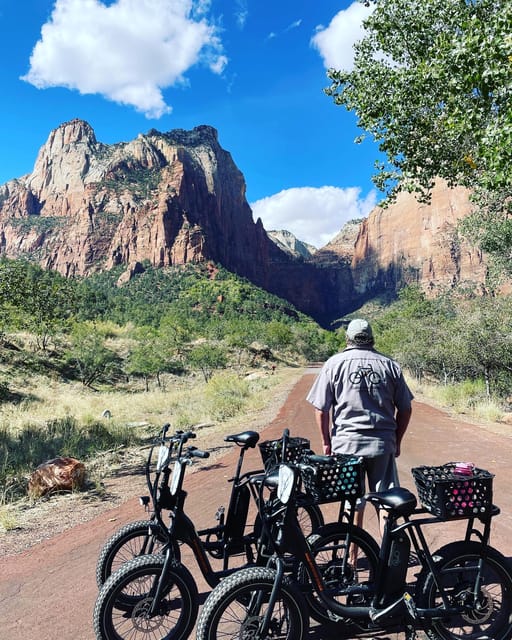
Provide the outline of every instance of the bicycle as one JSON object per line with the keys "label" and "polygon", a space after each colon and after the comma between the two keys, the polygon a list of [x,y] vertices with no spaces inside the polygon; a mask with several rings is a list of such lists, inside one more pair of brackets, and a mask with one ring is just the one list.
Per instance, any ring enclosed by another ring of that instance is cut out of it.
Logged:
{"label": "bicycle", "polygon": [[[180,430],[171,436],[166,436],[171,425],[167,423],[163,425],[159,435],[151,445],[145,466],[145,476],[149,495],[141,496],[139,501],[147,511],[151,502],[153,509],[149,519],[135,521],[124,525],[111,536],[103,545],[98,556],[96,567],[96,581],[99,589],[104,583],[108,577],[129,560],[140,555],[155,553],[162,553],[167,540],[167,527],[161,528],[159,524],[162,519],[162,511],[170,509],[173,505],[169,495],[170,462],[180,443],[184,444],[188,439],[195,438],[196,434],[191,431],[185,432]],[[152,481],[151,472],[154,451],[158,448],[158,454]],[[174,548],[176,559],[180,558],[180,549],[177,543]]]}
{"label": "bicycle", "polygon": [[[185,638],[190,631],[190,609],[197,618],[198,597],[197,586],[187,569],[179,562],[174,553],[174,540],[189,546],[207,583],[213,588],[223,578],[237,569],[227,567],[227,558],[242,549],[250,563],[265,563],[268,556],[268,541],[261,540],[261,529],[257,520],[251,533],[243,536],[243,545],[239,547],[232,544],[233,539],[221,540],[222,529],[218,527],[197,531],[192,521],[186,514],[184,508],[187,494],[182,488],[187,465],[191,463],[192,458],[206,458],[209,454],[192,447],[182,448],[186,434],[180,442],[171,477],[166,479],[170,501],[166,504],[173,509],[167,534],[167,542],[162,555],[142,555],[126,562],[105,581],[98,594],[92,618],[97,640],[114,640],[150,636],[158,630],[160,638]],[[226,437],[241,446],[232,495],[236,496],[240,486],[246,487],[248,501],[250,492],[258,502],[263,499],[258,489],[262,483],[261,472],[240,473],[245,450],[250,446],[255,446],[259,435],[255,431]],[[161,518],[161,513],[156,511],[157,522],[149,523],[150,535],[160,534],[165,527]],[[320,510],[314,505],[308,504],[303,506],[294,505],[298,523],[301,509],[313,514]],[[208,557],[210,552],[223,560],[223,567],[215,572]]]}
{"label": "bicycle", "polygon": [[[128,561],[136,557],[153,553],[162,553],[168,540],[168,528],[163,522],[162,512],[166,510],[172,512],[176,504],[168,489],[173,454],[190,439],[197,437],[194,431],[178,431],[168,438],[169,423],[165,425],[149,452],[145,467],[145,473],[149,494],[140,498],[142,506],[147,509],[152,503],[152,514],[150,519],[137,521],[124,525],[105,542],[100,551],[96,567],[96,579],[99,589],[112,574]],[[241,473],[245,454],[248,449],[255,448],[259,440],[259,434],[252,430],[226,436],[223,441],[239,446],[240,451],[234,475],[228,481],[232,484],[227,511],[220,505],[215,515],[217,525],[196,531],[190,523],[174,527],[173,547],[176,560],[180,560],[180,545],[184,543],[192,547],[209,586],[216,585],[218,578],[205,557],[205,553],[212,558],[222,560],[224,571],[228,569],[230,558],[245,552],[247,564],[254,561],[254,547],[262,529],[258,514],[249,535],[245,533],[251,497],[248,481],[251,476],[260,475],[263,470],[258,470]],[[298,510],[302,529],[309,534],[324,524],[321,510],[301,495]],[[272,465],[277,461],[276,456],[281,454],[280,441],[266,441],[260,445],[265,464]],[[309,441],[295,437],[287,451],[294,451],[293,443],[300,451],[309,447]],[[158,446],[158,454],[153,480],[151,474],[154,451]]]}
{"label": "bicycle", "polygon": [[[479,469],[474,480],[454,478],[450,469],[441,480],[432,473],[429,497],[419,482],[420,473],[413,473],[423,505],[418,509],[416,496],[404,487],[364,496],[377,508],[386,510],[387,516],[375,579],[365,583],[346,585],[324,580],[325,568],[318,561],[320,552],[329,554],[336,563],[337,545],[311,548],[301,531],[294,516],[293,501],[305,465],[280,465],[277,486],[278,503],[266,519],[266,526],[278,526],[279,534],[274,540],[274,553],[267,566],[244,568],[228,577],[212,590],[203,607],[197,625],[197,640],[212,640],[242,637],[246,640],[301,640],[306,637],[309,623],[305,596],[310,588],[340,631],[349,627],[354,634],[383,631],[405,633],[409,640],[415,639],[417,630],[423,630],[431,640],[480,639],[506,640],[512,636],[512,569],[504,556],[489,544],[491,520],[500,510],[490,502],[492,475]],[[424,527],[442,525],[445,520],[455,518],[466,522],[465,539],[449,543],[432,555],[424,533]],[[308,575],[309,585],[301,584],[284,571],[283,553],[294,548],[296,560],[302,562]],[[411,548],[421,568],[411,583],[406,582],[411,559]],[[277,479],[268,478],[267,482],[274,487]],[[467,494],[459,501],[460,492],[467,489]]]}

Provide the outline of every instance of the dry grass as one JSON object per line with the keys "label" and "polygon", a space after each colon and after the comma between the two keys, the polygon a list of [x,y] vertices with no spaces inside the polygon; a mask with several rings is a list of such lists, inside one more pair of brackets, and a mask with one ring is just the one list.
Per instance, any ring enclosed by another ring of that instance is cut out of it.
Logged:
{"label": "dry grass", "polygon": [[[294,385],[303,373],[303,368],[279,368],[274,375],[258,372],[250,383],[261,391],[255,394],[242,412],[223,421],[201,421],[202,414],[198,409],[201,404],[198,388],[173,389],[130,394],[124,393],[94,394],[79,388],[66,395],[60,385],[55,386],[67,406],[74,409],[75,416],[98,415],[106,408],[105,398],[109,399],[108,407],[115,418],[154,424],[157,428],[172,415],[177,417],[182,406],[195,418],[189,425],[198,425],[197,446],[208,448],[214,457],[225,451],[223,439],[227,433],[250,429],[259,431],[273,420]],[[86,492],[50,496],[34,502],[27,498],[16,503],[0,506],[0,556],[18,553],[41,541],[82,522],[86,521],[132,497],[145,492],[145,484],[142,472],[148,448],[135,447],[105,453],[88,462],[87,469],[93,481]],[[23,416],[20,425],[31,414],[41,420],[66,410],[62,402],[52,401],[51,390],[46,390],[35,413],[21,412],[16,418]],[[155,436],[155,430],[148,427],[147,432]]]}
{"label": "dry grass", "polygon": [[442,385],[438,383],[431,383],[425,380],[419,382],[412,376],[408,376],[407,381],[416,398],[454,415],[461,417],[468,422],[481,423],[492,431],[502,434],[508,433],[511,414],[504,408],[503,404],[492,398],[487,398],[484,393],[475,388],[474,384],[463,383]]}

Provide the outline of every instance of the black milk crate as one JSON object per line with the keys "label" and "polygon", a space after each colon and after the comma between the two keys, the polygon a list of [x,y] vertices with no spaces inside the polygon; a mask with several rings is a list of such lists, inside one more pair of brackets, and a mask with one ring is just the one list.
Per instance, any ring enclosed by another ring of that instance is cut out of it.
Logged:
{"label": "black milk crate", "polygon": [[258,445],[260,449],[261,456],[266,470],[268,470],[282,462],[287,462],[296,463],[300,462],[304,454],[311,452],[309,439],[300,437],[289,437],[287,441],[284,461],[282,452],[283,448],[283,440],[281,439],[264,441]]}
{"label": "black milk crate", "polygon": [[316,503],[325,503],[344,500],[353,500],[364,495],[365,491],[365,478],[363,460],[357,456],[345,454],[338,454],[330,456],[318,456],[314,455],[303,457],[301,469],[302,484],[305,491]]}
{"label": "black milk crate", "polygon": [[491,513],[492,507],[492,485],[494,474],[482,469],[475,468],[470,476],[453,472],[458,463],[450,462],[440,466],[422,466],[411,469],[415,482],[419,498],[424,508],[437,517],[444,520],[457,518],[484,517]]}

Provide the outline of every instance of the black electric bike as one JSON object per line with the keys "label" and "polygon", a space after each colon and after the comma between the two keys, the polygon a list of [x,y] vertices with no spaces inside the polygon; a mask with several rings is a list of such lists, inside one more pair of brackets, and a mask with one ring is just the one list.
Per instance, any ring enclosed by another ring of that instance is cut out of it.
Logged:
{"label": "black electric bike", "polygon": [[[174,527],[171,540],[175,559],[180,560],[180,545],[184,543],[191,546],[207,581],[210,586],[216,585],[219,578],[205,556],[222,561],[222,571],[228,571],[230,560],[234,556],[244,555],[247,563],[254,562],[255,546],[261,531],[261,522],[258,514],[249,533],[247,528],[251,498],[249,478],[262,473],[262,469],[241,473],[246,450],[256,447],[260,435],[253,431],[245,431],[224,437],[225,442],[232,443],[241,448],[234,476],[228,480],[232,486],[227,510],[221,505],[215,515],[216,525],[198,530],[187,518],[182,503],[179,518],[188,524]],[[171,436],[167,435],[170,425],[166,424],[151,448],[146,463],[145,472],[149,495],[140,497],[141,505],[147,510],[152,506],[152,514],[149,519],[134,521],[123,526],[110,537],[101,548],[96,565],[96,581],[100,589],[112,573],[128,561],[139,556],[155,553],[162,553],[169,539],[169,526],[162,521],[167,510],[173,518],[176,501],[169,488],[173,461],[185,443],[197,434],[192,431],[178,431]],[[324,524],[321,509],[304,495],[299,495],[297,499],[298,517],[306,536]],[[267,466],[279,461],[276,456],[282,456],[282,440],[261,442],[261,452]],[[289,452],[309,447],[309,442],[299,437],[287,441],[285,450]],[[158,453],[156,464],[153,459],[156,449]]]}
{"label": "black electric bike", "polygon": [[[452,481],[445,505],[452,512],[434,516],[425,508],[418,508],[416,496],[404,487],[366,495],[366,499],[377,508],[385,510],[387,517],[375,576],[368,582],[347,584],[344,580],[331,579],[329,570],[343,574],[346,555],[343,545],[321,543],[310,545],[298,526],[293,505],[301,474],[301,465],[280,465],[278,476],[267,477],[266,484],[277,488],[278,499],[272,512],[264,514],[265,526],[277,528],[278,534],[273,538],[274,553],[267,566],[244,568],[229,576],[213,589],[203,606],[197,626],[197,640],[239,639],[250,640],[301,640],[307,637],[309,617],[305,596],[312,591],[332,622],[345,637],[380,632],[405,634],[409,640],[420,630],[433,640],[506,640],[512,637],[512,570],[506,558],[489,544],[492,518],[500,512],[492,503],[486,506],[479,488],[468,480]],[[432,554],[423,531],[428,526],[441,526],[447,518],[462,519],[467,525],[464,539],[444,546]],[[306,571],[307,581],[300,581],[295,575],[284,570],[283,555],[291,549]],[[412,558],[420,565],[412,580],[408,576]]]}
{"label": "black electric bike", "polygon": [[[171,469],[170,464],[178,446],[197,436],[194,432],[180,430],[171,436],[167,436],[170,424],[166,423],[150,448],[145,467],[145,476],[149,494],[140,497],[140,503],[147,512],[152,504],[152,513],[149,519],[139,520],[125,524],[112,535],[103,545],[98,556],[96,567],[96,581],[99,589],[103,585],[107,578],[129,560],[140,555],[156,553],[161,553],[168,539],[167,534],[167,527],[161,528],[159,523],[162,519],[162,512],[170,508],[171,503],[168,486]],[[175,556],[178,560],[181,552],[177,543],[174,547]],[[158,453],[157,459],[154,463],[153,456],[156,449]]]}
{"label": "black electric bike", "polygon": [[[108,578],[99,591],[93,614],[95,632],[97,640],[114,640],[158,637],[167,640],[185,639],[190,632],[190,626],[197,616],[198,602],[197,586],[187,568],[181,564],[174,551],[175,540],[185,544],[192,550],[201,572],[208,584],[212,587],[236,569],[227,567],[227,549],[231,554],[243,552],[247,557],[249,564],[266,564],[270,551],[270,543],[264,535],[266,530],[259,514],[252,532],[239,539],[241,547],[234,547],[233,538],[222,540],[218,529],[196,531],[194,524],[185,512],[184,507],[187,494],[182,488],[187,465],[195,458],[206,458],[209,454],[192,447],[183,447],[188,434],[183,434],[177,449],[173,470],[166,482],[168,490],[167,508],[171,508],[171,515],[164,552],[159,555],[142,555],[126,562]],[[250,472],[243,482],[257,504],[266,500],[275,500],[271,492],[265,498],[262,493],[262,473]],[[243,454],[247,447],[256,445],[258,434],[252,432],[227,437],[242,446],[236,477],[241,478],[240,472]],[[149,522],[149,535],[160,535],[165,528],[161,512],[157,511],[155,515],[156,521]],[[312,514],[319,508],[310,502],[303,507],[297,502],[294,507],[298,523],[302,509]],[[223,561],[221,570],[214,570],[208,557],[211,552]],[[199,534],[206,532],[206,541]]]}

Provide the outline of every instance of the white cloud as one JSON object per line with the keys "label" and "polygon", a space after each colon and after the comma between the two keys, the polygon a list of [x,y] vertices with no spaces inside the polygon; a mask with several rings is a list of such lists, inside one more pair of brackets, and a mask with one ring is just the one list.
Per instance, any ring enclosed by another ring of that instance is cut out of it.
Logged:
{"label": "white cloud", "polygon": [[238,25],[240,29],[244,29],[249,14],[246,0],[236,0],[235,7],[235,17]]}
{"label": "white cloud", "polygon": [[301,23],[302,23],[302,19],[297,19],[288,26],[285,30],[285,31],[289,31],[296,28],[300,27]]}
{"label": "white cloud", "polygon": [[31,55],[29,72],[21,78],[39,88],[62,87],[77,90],[83,94],[100,94],[111,101],[132,106],[150,118],[158,118],[172,110],[163,98],[162,89],[184,82],[184,73],[198,63],[206,64],[213,73],[221,73],[227,63],[216,28],[203,17],[209,6],[209,0],[117,0],[108,6],[99,0],[56,0],[52,15],[41,31],[41,38],[36,44]]}
{"label": "white cloud", "polygon": [[366,197],[361,199],[361,189],[357,187],[352,187],[344,189],[332,186],[326,186],[318,188],[308,187],[286,189],[272,196],[261,199],[251,204],[254,220],[261,218],[265,230],[288,230],[300,240],[311,244],[317,248],[321,248],[337,234],[347,221],[358,218],[366,217],[376,204],[377,195],[375,190],[370,191]]}
{"label": "white cloud", "polygon": [[364,31],[362,25],[363,20],[372,12],[375,6],[367,7],[359,2],[355,2],[346,9],[335,15],[328,27],[318,27],[317,32],[311,40],[311,44],[319,51],[325,67],[348,71],[353,69],[353,45],[363,37]]}

